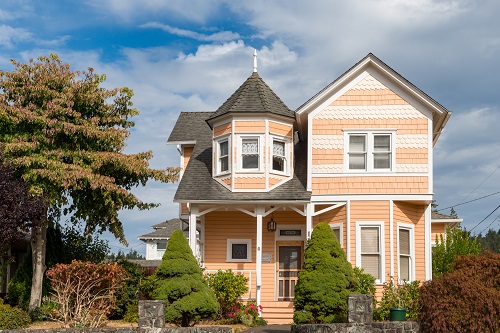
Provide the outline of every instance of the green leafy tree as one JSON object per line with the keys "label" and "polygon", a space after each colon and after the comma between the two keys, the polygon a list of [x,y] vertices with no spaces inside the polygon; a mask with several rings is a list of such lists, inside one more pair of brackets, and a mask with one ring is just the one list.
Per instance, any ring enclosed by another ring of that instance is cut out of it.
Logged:
{"label": "green leafy tree", "polygon": [[345,322],[347,318],[347,300],[349,292],[356,290],[356,282],[351,264],[347,261],[346,256],[330,227],[325,221],[315,227],[305,249],[303,269],[299,274],[298,281],[295,288],[294,307],[294,320],[295,324],[306,323],[322,323]]}
{"label": "green leafy tree", "polygon": [[447,228],[445,230],[445,236],[441,235],[436,238],[436,245],[433,249],[432,257],[433,277],[438,277],[453,269],[453,265],[452,264],[454,260],[458,255],[479,254],[481,250],[481,245],[477,242],[475,238],[471,237],[470,233],[460,228]]}
{"label": "green leafy tree", "polygon": [[209,288],[195,257],[193,255],[186,238],[181,230],[176,230],[172,234],[169,240],[162,262],[152,277],[153,283],[153,298],[166,301],[165,317],[166,321],[184,327],[191,326],[198,322],[200,319],[215,316],[219,310],[219,305],[213,291]]}
{"label": "green leafy tree", "polygon": [[31,231],[33,277],[29,310],[39,307],[41,301],[43,276],[45,269],[47,221],[49,217],[56,221],[61,215],[69,215],[73,221],[85,221],[85,231],[89,233],[96,231],[109,231],[126,245],[122,224],[117,213],[122,209],[148,209],[156,205],[143,203],[130,190],[139,185],[145,185],[150,178],[166,182],[176,180],[178,169],[157,170],[151,169],[148,162],[152,155],[151,151],[128,155],[123,153],[126,139],[129,135],[129,129],[135,125],[130,119],[139,112],[131,106],[132,91],[127,88],[106,89],[100,86],[105,80],[105,75],[95,74],[92,68],[82,71],[74,71],[56,55],[50,55],[23,63],[12,60],[14,68],[11,72],[0,71],[0,152],[6,165],[14,169],[14,176],[28,184],[30,193],[44,204],[43,212],[33,220]]}
{"label": "green leafy tree", "polygon": [[500,228],[498,231],[492,230],[494,229],[489,229],[487,233],[483,236],[480,233],[477,237],[477,241],[481,244],[482,249],[485,250],[491,251],[495,253],[500,253]]}

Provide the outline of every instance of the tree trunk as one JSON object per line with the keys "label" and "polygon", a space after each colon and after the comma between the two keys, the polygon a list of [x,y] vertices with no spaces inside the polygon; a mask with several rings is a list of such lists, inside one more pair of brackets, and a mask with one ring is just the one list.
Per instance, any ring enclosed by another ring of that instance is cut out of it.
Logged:
{"label": "tree trunk", "polygon": [[46,268],[45,264],[47,235],[47,219],[46,214],[41,219],[34,221],[31,232],[32,267],[33,273],[29,309],[30,312],[41,305],[42,293],[42,286],[44,274]]}

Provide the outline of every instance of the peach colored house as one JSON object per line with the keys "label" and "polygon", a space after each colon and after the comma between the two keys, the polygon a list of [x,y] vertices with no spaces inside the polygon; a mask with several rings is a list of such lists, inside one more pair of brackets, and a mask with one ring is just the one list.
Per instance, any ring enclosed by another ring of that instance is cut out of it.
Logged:
{"label": "peach colored house", "polygon": [[[174,201],[180,203],[180,216],[189,220],[191,232],[190,245],[206,270],[231,269],[250,277],[250,292],[244,296],[264,306],[263,317],[270,322],[292,322],[294,288],[303,260],[304,245],[316,224],[325,221],[330,224],[347,255],[348,260],[376,277],[378,288],[391,277],[401,280],[431,280],[432,217],[430,204],[433,198],[433,148],[451,113],[372,54],[368,55],[293,112],[288,108],[255,71],[215,112],[181,112],[168,141],[178,146],[183,173]],[[200,225],[200,241],[198,245],[194,233],[196,224]]]}

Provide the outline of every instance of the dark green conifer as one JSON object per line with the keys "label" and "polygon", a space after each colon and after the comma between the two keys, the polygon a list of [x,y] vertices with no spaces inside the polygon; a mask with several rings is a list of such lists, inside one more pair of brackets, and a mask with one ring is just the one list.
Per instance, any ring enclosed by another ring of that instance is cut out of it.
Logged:
{"label": "dark green conifer", "polygon": [[322,323],[345,322],[347,318],[347,302],[348,294],[354,290],[356,285],[351,264],[347,261],[346,256],[330,227],[325,221],[315,227],[309,240],[304,255],[304,264],[295,288],[294,307],[294,320],[295,324],[308,323]]}
{"label": "dark green conifer", "polygon": [[162,262],[155,273],[155,287],[153,291],[154,299],[166,301],[166,305],[165,316],[166,322],[174,323],[179,326],[185,327],[195,325],[200,319],[211,317],[217,314],[219,309],[219,305],[213,292],[208,286],[206,281],[203,276],[202,271],[193,255],[186,238],[181,230],[176,230],[172,234],[169,240]]}

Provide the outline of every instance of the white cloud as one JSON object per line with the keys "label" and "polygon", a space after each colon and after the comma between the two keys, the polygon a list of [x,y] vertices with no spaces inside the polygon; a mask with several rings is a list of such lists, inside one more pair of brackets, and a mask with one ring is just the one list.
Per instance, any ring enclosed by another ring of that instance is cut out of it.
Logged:
{"label": "white cloud", "polygon": [[155,28],[160,29],[168,33],[201,41],[211,41],[222,42],[234,40],[240,38],[240,34],[227,31],[223,31],[208,35],[199,33],[198,32],[172,27],[168,25],[157,22],[150,22],[140,25],[141,28]]}
{"label": "white cloud", "polygon": [[0,45],[7,48],[12,48],[16,42],[29,40],[33,38],[33,34],[26,29],[22,28],[14,28],[10,26],[4,25],[0,25]]}

